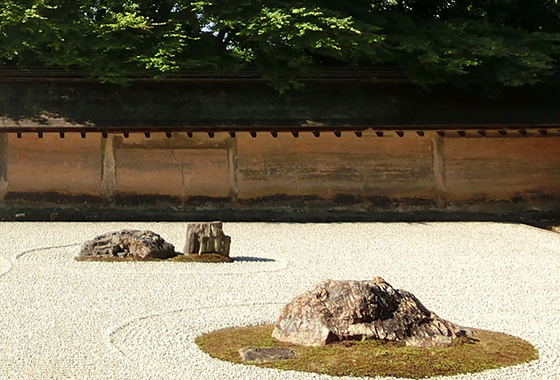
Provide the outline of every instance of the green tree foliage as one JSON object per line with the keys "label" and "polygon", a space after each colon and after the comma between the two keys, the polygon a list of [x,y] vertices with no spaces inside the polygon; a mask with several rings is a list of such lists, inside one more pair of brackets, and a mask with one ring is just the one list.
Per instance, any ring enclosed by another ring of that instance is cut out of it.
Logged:
{"label": "green tree foliage", "polygon": [[298,0],[289,2],[276,0],[214,0],[186,1],[156,0],[0,0],[0,62],[6,66],[48,66],[81,69],[86,75],[110,82],[123,82],[134,76],[162,77],[184,69],[238,69],[244,67],[256,67],[280,89],[297,85],[296,76],[311,75],[315,69],[327,66],[361,66],[384,65],[402,68],[413,82],[428,86],[439,83],[469,86],[478,84],[514,86],[535,83],[556,70],[560,52],[560,6],[553,0]]}

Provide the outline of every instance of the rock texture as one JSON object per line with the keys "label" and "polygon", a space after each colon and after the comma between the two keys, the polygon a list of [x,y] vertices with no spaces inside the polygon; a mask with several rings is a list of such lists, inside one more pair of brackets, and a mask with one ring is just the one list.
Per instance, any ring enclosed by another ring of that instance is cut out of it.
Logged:
{"label": "rock texture", "polygon": [[222,222],[212,222],[208,223],[190,223],[187,228],[187,233],[186,244],[184,248],[184,254],[208,254],[213,253],[228,257],[229,257],[231,238],[225,235],[222,229]]}
{"label": "rock texture", "polygon": [[283,360],[290,359],[294,358],[295,354],[294,350],[289,349],[285,348],[263,348],[247,347],[239,350],[240,357],[243,361],[254,362],[267,362]]}
{"label": "rock texture", "polygon": [[122,258],[131,257],[139,260],[152,259],[165,259],[176,256],[175,248],[172,244],[168,243],[160,236],[152,231],[128,230],[123,230],[104,234],[96,237],[92,240],[87,241],[82,245],[80,256],[85,257],[97,256],[98,257],[118,257]]}
{"label": "rock texture", "polygon": [[444,320],[425,308],[415,296],[407,291],[395,289],[381,278],[377,277],[372,281],[340,281],[328,280],[319,284],[313,289],[297,297],[285,306],[276,322],[272,336],[278,340],[308,346],[319,346],[336,341],[345,340],[377,339],[403,342],[408,345],[425,347],[449,345],[455,338],[465,335],[465,331],[452,323]]}

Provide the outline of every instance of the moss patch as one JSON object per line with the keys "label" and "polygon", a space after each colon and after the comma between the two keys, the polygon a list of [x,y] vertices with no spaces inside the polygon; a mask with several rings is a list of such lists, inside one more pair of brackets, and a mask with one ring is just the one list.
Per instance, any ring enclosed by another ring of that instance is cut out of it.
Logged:
{"label": "moss patch", "polygon": [[199,255],[191,254],[185,255],[181,254],[167,259],[158,259],[150,258],[142,260],[139,260],[133,257],[120,257],[116,256],[112,257],[102,256],[81,256],[75,257],[75,260],[80,261],[109,262],[120,262],[143,261],[168,262],[199,262],[206,263],[229,262],[233,262],[232,258],[216,254],[207,254]]}
{"label": "moss patch", "polygon": [[196,342],[199,347],[213,357],[236,363],[243,363],[237,350],[244,347],[281,347],[295,349],[295,358],[271,363],[245,363],[262,367],[309,372],[339,376],[388,376],[418,378],[476,372],[529,362],[538,358],[538,352],[531,344],[519,338],[505,334],[477,329],[472,337],[458,339],[452,346],[443,348],[416,348],[393,342],[370,341],[344,341],[321,347],[306,347],[280,342],[271,337],[273,327],[269,325],[263,325],[220,330],[198,337]]}

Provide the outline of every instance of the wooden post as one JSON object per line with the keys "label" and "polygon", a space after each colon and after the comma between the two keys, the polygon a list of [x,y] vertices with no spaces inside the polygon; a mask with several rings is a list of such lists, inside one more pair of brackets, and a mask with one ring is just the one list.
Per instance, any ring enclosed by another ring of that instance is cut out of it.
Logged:
{"label": "wooden post", "polygon": [[447,206],[447,185],[445,161],[444,144],[444,138],[435,132],[431,139],[432,145],[432,165],[436,196],[435,201],[436,207],[440,209],[445,209]]}
{"label": "wooden post", "polygon": [[115,135],[110,133],[106,138],[102,139],[102,157],[103,161],[102,168],[102,195],[105,200],[112,201],[114,196],[116,184],[116,170],[115,147],[114,145]]}
{"label": "wooden post", "polygon": [[7,170],[8,162],[8,137],[7,133],[0,133],[0,201],[3,199],[7,191],[8,185],[9,185],[8,180]]}
{"label": "wooden post", "polygon": [[230,198],[233,203],[237,202],[238,193],[237,180],[237,141],[235,137],[230,137],[228,145],[228,166],[230,189]]}

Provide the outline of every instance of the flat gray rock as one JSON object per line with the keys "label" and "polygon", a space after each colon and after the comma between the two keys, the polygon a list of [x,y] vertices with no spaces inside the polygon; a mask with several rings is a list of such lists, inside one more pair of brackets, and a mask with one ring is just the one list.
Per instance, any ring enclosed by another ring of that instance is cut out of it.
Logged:
{"label": "flat gray rock", "polygon": [[250,362],[267,362],[285,360],[294,358],[295,354],[294,350],[283,348],[264,348],[246,347],[239,350],[239,353],[243,361]]}

